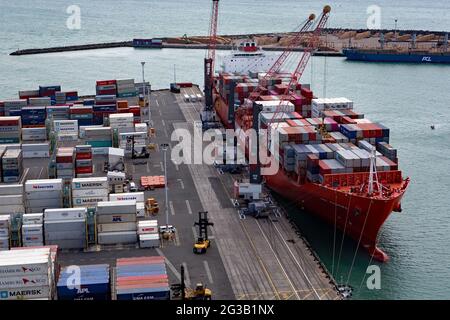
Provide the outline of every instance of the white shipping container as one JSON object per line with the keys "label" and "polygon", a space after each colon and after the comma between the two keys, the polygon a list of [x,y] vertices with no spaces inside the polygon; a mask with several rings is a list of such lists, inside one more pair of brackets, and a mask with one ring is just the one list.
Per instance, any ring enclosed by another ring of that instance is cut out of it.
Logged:
{"label": "white shipping container", "polygon": [[91,178],[74,178],[72,181],[72,190],[89,189],[99,189],[101,188],[108,189],[108,178],[106,177],[95,177]]}
{"label": "white shipping container", "polygon": [[160,241],[159,234],[143,234],[139,235],[139,242],[140,248],[155,248],[160,246]]}
{"label": "white shipping container", "polygon": [[6,185],[0,185],[0,195],[19,195],[23,194],[23,184],[10,184]]}
{"label": "white shipping container", "polygon": [[102,188],[100,189],[82,189],[78,190],[76,189],[72,191],[72,197],[75,198],[97,197],[99,197],[103,198],[108,196],[108,189]]}
{"label": "white shipping container", "polygon": [[148,220],[144,221],[139,221],[138,224],[138,234],[147,234],[158,233],[158,224],[157,220]]}
{"label": "white shipping container", "polygon": [[109,201],[99,202],[97,205],[97,215],[101,215],[122,214],[136,214],[136,201],[134,200],[125,200],[121,201]]}
{"label": "white shipping container", "polygon": [[9,228],[10,220],[10,216],[6,215],[0,215],[0,228],[3,229]]}
{"label": "white shipping container", "polygon": [[76,207],[82,206],[95,207],[97,203],[107,201],[108,199],[108,197],[106,196],[104,197],[93,197],[73,198],[72,200],[73,206]]}
{"label": "white shipping container", "polygon": [[18,276],[32,274],[48,274],[50,263],[49,259],[49,255],[41,255],[37,256],[10,257],[4,259],[0,259],[0,277],[9,276]]}
{"label": "white shipping container", "polygon": [[130,200],[134,200],[137,202],[144,202],[144,192],[135,192],[131,193],[127,193],[111,194],[109,196],[109,200],[112,201],[119,201]]}
{"label": "white shipping container", "polygon": [[62,208],[58,209],[46,209],[44,212],[44,221],[63,220],[69,220],[79,218],[85,218],[87,213],[87,209],[85,208]]}
{"label": "white shipping container", "polygon": [[100,224],[118,223],[125,222],[136,222],[136,215],[134,214],[114,214],[110,215],[105,215],[97,216],[97,223]]}
{"label": "white shipping container", "polygon": [[135,231],[126,231],[122,232],[110,232],[98,233],[98,243],[101,244],[121,244],[136,243],[137,241],[137,235]]}
{"label": "white shipping container", "polygon": [[23,205],[8,205],[10,206],[3,205],[5,206],[0,206],[0,215],[2,214],[6,214],[21,213],[25,213],[25,209]]}
{"label": "white shipping container", "polygon": [[42,224],[43,222],[44,217],[43,213],[39,213],[35,214],[24,214],[22,218],[22,221],[24,225],[38,224]]}
{"label": "white shipping container", "polygon": [[25,235],[42,235],[43,233],[43,224],[31,224],[27,225],[23,225],[22,228],[22,234]]}
{"label": "white shipping container", "polygon": [[122,223],[116,223],[102,224],[98,224],[97,229],[99,233],[104,232],[110,232],[131,231],[135,231],[137,230],[137,226],[135,222],[124,222]]}
{"label": "white shipping container", "polygon": [[0,301],[3,300],[26,300],[33,299],[50,298],[50,290],[49,286],[41,286],[43,287],[24,288],[20,288],[4,289],[1,293],[0,297]]}
{"label": "white shipping container", "polygon": [[49,191],[62,190],[62,179],[46,179],[42,180],[30,180],[26,181],[25,186],[25,190],[26,192],[45,191]]}

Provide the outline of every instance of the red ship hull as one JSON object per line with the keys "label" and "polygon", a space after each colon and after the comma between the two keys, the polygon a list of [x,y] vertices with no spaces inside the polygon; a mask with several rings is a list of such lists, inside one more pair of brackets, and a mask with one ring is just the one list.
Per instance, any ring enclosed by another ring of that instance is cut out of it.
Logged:
{"label": "red ship hull", "polygon": [[376,199],[361,195],[350,193],[313,183],[298,184],[285,174],[284,170],[280,169],[277,174],[264,177],[269,188],[283,197],[293,202],[299,207],[309,213],[317,216],[330,224],[335,226],[344,233],[356,241],[374,257],[372,258],[385,263],[388,259],[388,255],[377,247],[377,236],[381,227],[392,211],[399,211],[401,207],[400,203],[406,188],[389,199]]}
{"label": "red ship hull", "polygon": [[[375,196],[371,197],[366,194],[351,192],[350,187],[343,187],[333,188],[329,186],[316,183],[306,182],[301,184],[294,178],[289,176],[281,167],[275,175],[265,175],[264,178],[267,186],[276,193],[289,200],[303,210],[320,218],[330,224],[335,226],[345,234],[353,239],[375,259],[385,263],[389,258],[387,254],[377,247],[377,238],[380,229],[392,211],[401,211],[401,201],[409,183],[409,179],[397,181],[385,185],[394,190],[388,197]],[[228,121],[228,112],[226,104],[219,96],[215,104],[215,110],[225,128],[231,127]],[[238,118],[236,126],[240,126]]]}

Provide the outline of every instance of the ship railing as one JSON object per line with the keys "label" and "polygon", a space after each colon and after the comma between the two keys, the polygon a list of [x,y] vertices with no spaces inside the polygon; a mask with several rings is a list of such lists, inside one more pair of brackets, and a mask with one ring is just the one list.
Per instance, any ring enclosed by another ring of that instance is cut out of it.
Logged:
{"label": "ship railing", "polygon": [[[360,186],[368,182],[369,178],[369,172],[360,172],[356,173],[330,174],[324,174],[323,185],[337,188],[338,187],[345,187]],[[378,179],[381,183],[383,185],[397,184],[402,183],[403,179],[402,176],[402,172],[398,170],[392,171],[378,171]]]}

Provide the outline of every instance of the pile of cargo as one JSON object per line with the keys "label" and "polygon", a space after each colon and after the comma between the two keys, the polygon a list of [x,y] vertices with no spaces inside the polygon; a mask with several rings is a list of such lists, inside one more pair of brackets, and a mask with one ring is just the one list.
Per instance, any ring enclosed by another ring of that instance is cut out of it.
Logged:
{"label": "pile of cargo", "polygon": [[3,102],[3,115],[6,116],[10,116],[15,112],[20,112],[20,110],[24,107],[26,107],[28,103],[26,99],[20,99],[18,100],[8,100]]}
{"label": "pile of cargo", "polygon": [[26,208],[28,213],[42,213],[44,209],[53,208],[61,208],[63,199],[63,183],[62,179],[45,179],[43,180],[27,180],[25,183],[25,201]]}
{"label": "pile of cargo", "polygon": [[0,216],[3,214],[10,215],[16,213],[23,213],[25,212],[23,192],[23,184],[9,184],[5,185],[0,185]]}
{"label": "pile of cargo", "polygon": [[103,245],[114,244],[129,244],[137,242],[137,228],[136,224],[137,218],[137,211],[136,200],[124,200],[120,201],[112,201],[98,202],[96,211],[97,221],[97,229],[98,243]]}
{"label": "pile of cargo", "polygon": [[170,300],[170,290],[164,257],[156,256],[154,257],[126,258],[118,259],[116,263],[115,294],[117,300]]}
{"label": "pile of cargo", "polygon": [[62,105],[60,106],[47,106],[46,108],[47,112],[47,116],[49,119],[56,120],[68,120],[70,119],[70,115],[69,113],[70,109],[70,105]]}
{"label": "pile of cargo", "polygon": [[132,201],[136,201],[136,211],[137,217],[144,217],[145,215],[145,205],[144,192],[132,192],[128,193],[114,193],[109,195],[109,201],[127,201],[125,200]]}
{"label": "pile of cargo", "polygon": [[117,97],[121,98],[134,97],[137,95],[137,91],[135,86],[134,79],[118,79],[117,81],[116,79],[117,91]]}
{"label": "pile of cargo", "polygon": [[142,220],[138,221],[137,230],[138,228],[139,244],[140,248],[154,248],[160,246],[160,238],[158,228],[158,224],[157,220]]}
{"label": "pile of cargo", "polygon": [[61,208],[59,209],[46,209],[44,212],[44,221],[45,243],[47,245],[58,245],[59,248],[64,249],[84,249],[86,245],[86,218],[87,208]]}
{"label": "pile of cargo", "polygon": [[88,177],[92,176],[93,172],[92,148],[90,145],[89,145],[77,145],[75,148],[76,173],[76,177],[80,178],[84,177]]}
{"label": "pile of cargo", "polygon": [[329,111],[346,110],[353,109],[353,102],[346,98],[319,98],[315,99],[312,99],[311,103],[312,109],[312,117],[322,117],[324,111]]}
{"label": "pile of cargo", "polygon": [[1,168],[2,176],[2,182],[17,182],[19,181],[23,171],[23,157],[21,149],[11,149],[7,148],[5,152],[1,157],[1,161],[2,169]]}
{"label": "pile of cargo", "polygon": [[24,143],[31,142],[43,142],[47,140],[47,130],[45,126],[43,127],[23,128],[22,130],[22,134],[21,138]]}
{"label": "pile of cargo", "polygon": [[117,114],[110,114],[109,119],[109,124],[112,130],[117,130],[118,133],[133,132],[134,132],[134,117],[133,113],[119,113]]}
{"label": "pile of cargo", "polygon": [[0,144],[11,144],[20,143],[21,139],[21,129],[22,131],[21,116],[7,116],[5,117],[0,117]]}
{"label": "pile of cargo", "polygon": [[112,147],[112,135],[110,127],[91,127],[93,128],[86,127],[83,131],[83,138],[84,144],[92,146],[93,150],[93,154],[101,154],[106,155],[108,151],[108,148]]}
{"label": "pile of cargo", "polygon": [[109,190],[108,181],[107,177],[93,177],[91,178],[74,178],[72,181],[72,203],[73,207],[82,207],[95,208],[98,202],[108,201],[108,194]]}
{"label": "pile of cargo", "polygon": [[[58,300],[99,300],[101,301],[110,300],[111,296],[110,287],[110,268],[108,264],[100,264],[96,265],[83,265],[67,267],[62,268],[57,284],[57,290]],[[80,275],[79,282],[75,286],[72,280],[74,272]]]}
{"label": "pile of cargo", "polygon": [[27,247],[44,246],[44,229],[43,231],[44,226],[43,213],[37,213],[35,214],[24,214],[22,220],[22,247]]}
{"label": "pile of cargo", "polygon": [[45,247],[43,248],[30,248],[15,250],[0,251],[0,300],[52,300],[55,292],[55,279],[56,249]]}
{"label": "pile of cargo", "polygon": [[56,161],[57,177],[63,179],[72,179],[74,175],[75,169],[75,149],[72,147],[62,147],[57,149],[56,154]]}
{"label": "pile of cargo", "polygon": [[97,95],[95,98],[95,103],[93,107],[94,116],[93,121],[93,125],[103,125],[105,120],[109,115],[117,112],[117,104],[116,106],[117,100],[115,93],[114,95]]}
{"label": "pile of cargo", "polygon": [[44,143],[23,144],[21,145],[24,159],[33,158],[48,158],[50,155],[50,146],[48,142],[42,142]]}
{"label": "pile of cargo", "polygon": [[[46,105],[49,105],[44,103],[43,106],[37,106],[23,107],[21,111],[21,115],[22,125],[23,128],[28,128],[45,127],[46,113]],[[36,98],[39,99],[43,99],[41,98]]]}
{"label": "pile of cargo", "polygon": [[0,251],[3,250],[9,250],[10,246],[10,216],[8,215],[0,215]]}
{"label": "pile of cargo", "polygon": [[54,120],[53,122],[54,130],[57,135],[57,141],[62,145],[66,147],[73,147],[77,144],[78,138],[78,120]]}
{"label": "pile of cargo", "polygon": [[71,120],[77,120],[79,126],[84,126],[93,125],[93,106],[75,105],[70,107],[69,112],[69,116]]}

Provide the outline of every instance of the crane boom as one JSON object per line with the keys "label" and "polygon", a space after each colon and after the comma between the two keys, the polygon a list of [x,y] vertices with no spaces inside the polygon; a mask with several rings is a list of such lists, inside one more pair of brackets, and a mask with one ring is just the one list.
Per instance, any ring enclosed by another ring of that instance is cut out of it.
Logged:
{"label": "crane boom", "polygon": [[[287,95],[291,89],[300,79],[308,63],[313,51],[318,48],[319,40],[319,36],[327,22],[331,11],[331,6],[324,6],[323,10],[319,20],[311,37],[308,42],[307,46],[304,50],[300,60],[292,74],[291,80],[282,95]],[[283,112],[282,105],[282,101],[281,99],[276,111],[270,121],[268,127],[274,122],[279,114]]]}
{"label": "crane boom", "polygon": [[[215,53],[216,52],[217,40],[218,15],[219,9],[219,0],[212,0],[212,8],[210,20],[209,33],[209,39],[208,43],[207,56],[205,59],[204,67],[205,103],[205,117],[210,118],[213,105],[213,97],[214,75]],[[212,121],[209,119],[201,119],[207,121]]]}

